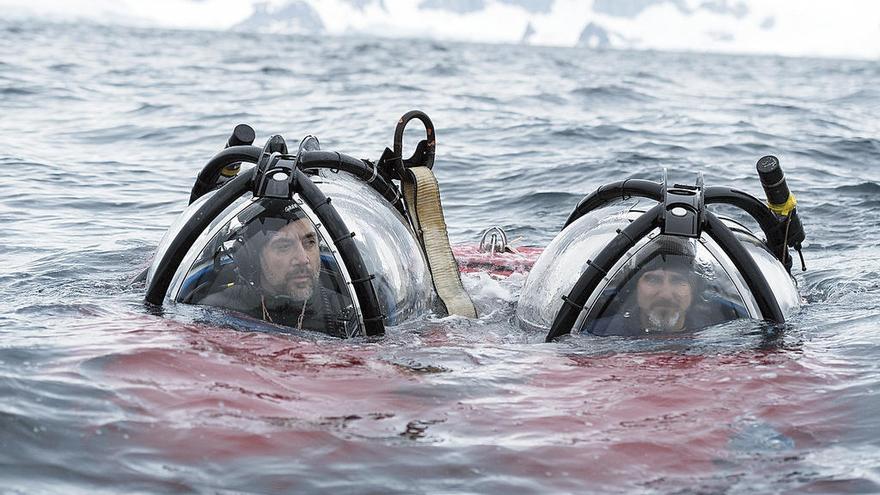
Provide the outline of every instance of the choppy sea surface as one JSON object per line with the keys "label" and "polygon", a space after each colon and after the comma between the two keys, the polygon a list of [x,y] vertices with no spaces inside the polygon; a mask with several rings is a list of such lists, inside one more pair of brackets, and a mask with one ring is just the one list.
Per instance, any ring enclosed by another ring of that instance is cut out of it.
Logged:
{"label": "choppy sea surface", "polygon": [[[880,135],[880,65],[874,62],[455,44],[418,41],[152,30],[78,25],[0,22],[0,492],[5,493],[728,493],[880,493]],[[173,312],[159,317],[143,307],[143,287],[129,282],[147,265],[162,234],[185,205],[198,169],[222,146],[235,123],[251,123],[259,143],[278,132],[294,143],[307,133],[318,135],[324,148],[375,160],[390,143],[397,118],[414,107],[430,114],[437,128],[437,176],[453,244],[474,244],[481,229],[500,224],[523,246],[546,246],[580,198],[602,184],[630,176],[659,180],[663,166],[683,181],[703,172],[707,184],[732,186],[762,195],[753,164],[765,153],[780,156],[809,238],[804,253],[809,271],[796,274],[806,304],[779,334],[754,321],[738,321],[685,338],[657,341],[578,337],[550,344],[514,325],[513,312],[524,275],[498,279],[481,272],[464,277],[482,315],[479,319],[428,316],[390,329],[382,339],[348,341],[232,330]]]}

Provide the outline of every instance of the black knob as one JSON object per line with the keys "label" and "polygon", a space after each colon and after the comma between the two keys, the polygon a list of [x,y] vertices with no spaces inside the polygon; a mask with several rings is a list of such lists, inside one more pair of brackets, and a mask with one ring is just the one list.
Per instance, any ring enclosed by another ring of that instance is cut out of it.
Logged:
{"label": "black knob", "polygon": [[226,147],[245,145],[252,145],[255,139],[255,131],[248,124],[238,124],[234,129],[226,144]]}

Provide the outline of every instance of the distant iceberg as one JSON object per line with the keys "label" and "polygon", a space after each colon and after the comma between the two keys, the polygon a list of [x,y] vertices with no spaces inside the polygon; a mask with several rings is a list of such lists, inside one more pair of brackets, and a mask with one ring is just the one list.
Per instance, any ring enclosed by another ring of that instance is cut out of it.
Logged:
{"label": "distant iceberg", "polygon": [[235,25],[231,28],[236,31],[273,32],[278,32],[294,34],[317,34],[325,31],[324,24],[319,14],[307,1],[299,0],[276,6],[264,1],[253,4],[253,13],[248,17]]}
{"label": "distant iceberg", "polygon": [[97,0],[76,5],[62,0],[0,0],[7,23],[30,16],[53,20],[92,20],[96,22],[171,27],[340,35],[353,34],[384,37],[427,38],[440,40],[603,48],[673,50],[879,59],[880,55],[880,2],[873,0],[849,0],[845,3],[829,0],[805,2],[794,0],[165,0],[159,3],[143,0]]}

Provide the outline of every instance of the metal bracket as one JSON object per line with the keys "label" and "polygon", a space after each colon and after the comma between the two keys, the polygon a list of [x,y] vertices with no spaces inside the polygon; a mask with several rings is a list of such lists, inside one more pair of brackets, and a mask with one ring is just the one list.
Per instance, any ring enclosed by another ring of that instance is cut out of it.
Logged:
{"label": "metal bracket", "polygon": [[497,226],[493,226],[483,231],[478,249],[482,252],[488,252],[493,255],[496,253],[501,253],[509,251],[508,240],[507,236],[503,229]]}
{"label": "metal bracket", "polygon": [[278,153],[273,153],[261,160],[260,166],[254,179],[254,197],[264,197],[284,199],[292,199],[296,188],[295,157]]}
{"label": "metal bracket", "polygon": [[694,186],[675,184],[670,187],[667,182],[666,174],[664,172],[663,195],[663,210],[661,226],[661,234],[694,238],[699,238],[702,232],[704,221],[704,211],[703,178],[701,172]]}

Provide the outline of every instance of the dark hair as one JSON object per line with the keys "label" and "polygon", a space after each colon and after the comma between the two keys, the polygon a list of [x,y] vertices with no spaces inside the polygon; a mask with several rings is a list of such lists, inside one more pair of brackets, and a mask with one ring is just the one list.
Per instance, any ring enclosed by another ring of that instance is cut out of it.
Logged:
{"label": "dark hair", "polygon": [[260,275],[260,254],[263,248],[274,234],[289,224],[307,217],[303,209],[291,200],[264,198],[253,206],[262,209],[256,212],[250,208],[246,209],[238,218],[244,225],[236,236],[236,246],[234,258],[239,269],[239,273],[250,286],[259,285]]}
{"label": "dark hair", "polygon": [[695,249],[687,239],[663,235],[652,240],[632,258],[637,263],[633,268],[626,271],[623,279],[617,286],[619,290],[619,295],[625,298],[635,291],[637,283],[643,274],[650,271],[662,269],[678,271],[687,275],[687,279],[694,293],[700,293],[703,288],[703,281],[695,256]]}
{"label": "dark hair", "polygon": [[667,236],[660,236],[653,241],[652,249],[633,271],[636,283],[646,272],[657,270],[675,271],[684,274],[694,293],[698,294],[703,292],[705,281],[701,274],[702,270],[696,260],[696,251],[693,245],[685,239]]}

